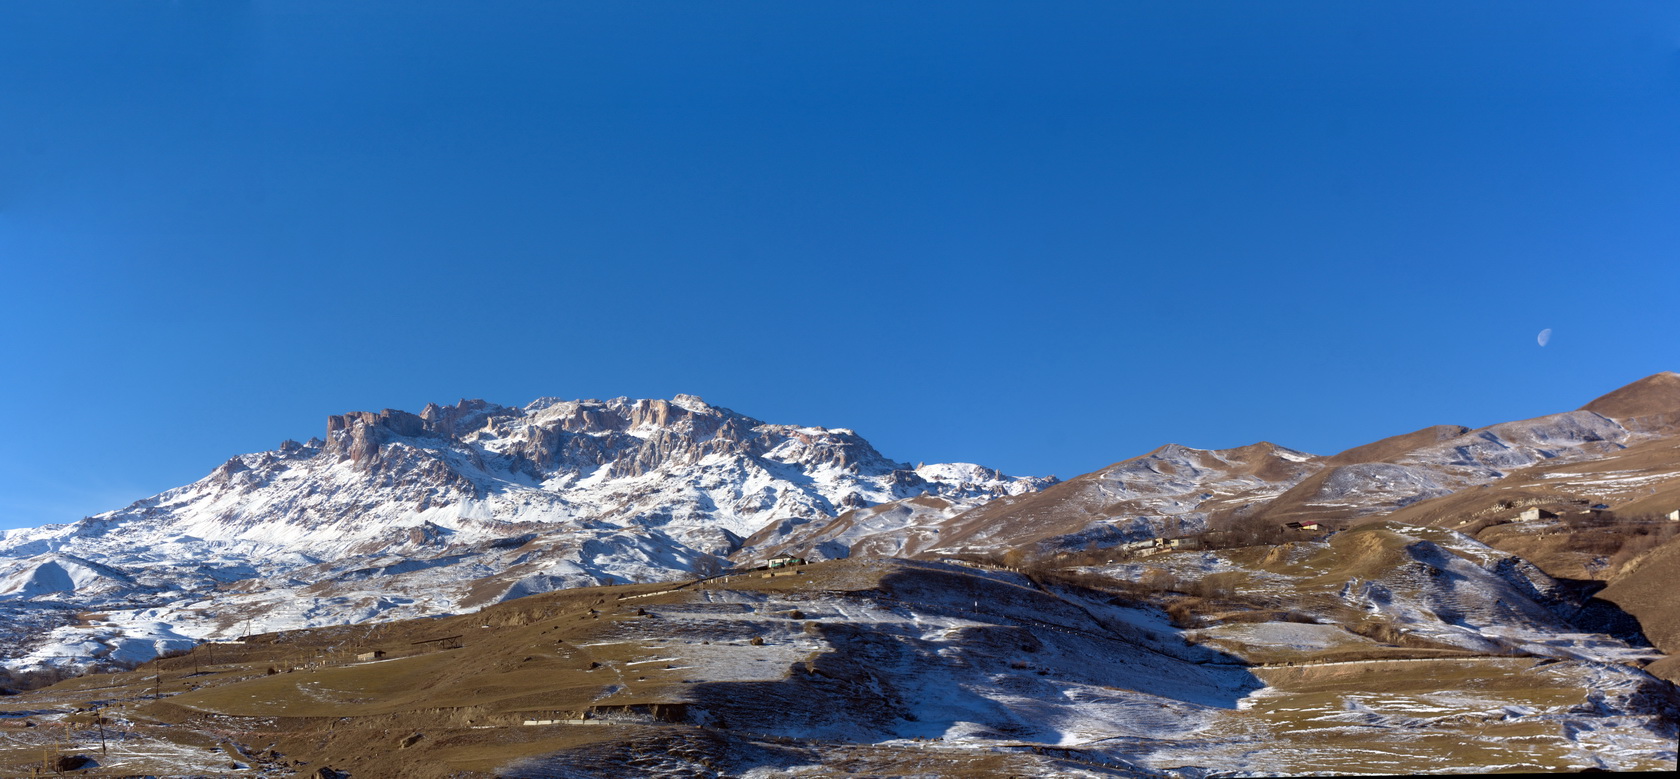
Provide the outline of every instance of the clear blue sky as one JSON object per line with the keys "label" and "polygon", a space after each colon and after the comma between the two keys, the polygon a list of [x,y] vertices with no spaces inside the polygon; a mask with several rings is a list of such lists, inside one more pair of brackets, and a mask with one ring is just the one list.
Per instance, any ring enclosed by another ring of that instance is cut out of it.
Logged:
{"label": "clear blue sky", "polygon": [[899,460],[977,461],[1012,473],[1077,475],[1169,442],[1220,448],[1264,439],[1322,454],[1434,423],[1484,424],[1560,411],[1680,361],[1680,5],[1672,2],[734,2],[0,2],[0,528],[73,520],[197,479],[229,456],[323,433],[327,414],[479,397],[516,406],[534,398],[696,395],[768,421],[852,427]]}

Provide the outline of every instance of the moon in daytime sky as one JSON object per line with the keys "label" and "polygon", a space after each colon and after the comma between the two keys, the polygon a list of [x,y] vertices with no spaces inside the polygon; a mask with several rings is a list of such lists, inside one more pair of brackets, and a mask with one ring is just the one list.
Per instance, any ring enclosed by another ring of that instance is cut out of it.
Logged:
{"label": "moon in daytime sky", "polygon": [[1537,341],[1541,347],[1545,347],[1549,342],[1553,331],[1549,328],[1543,330],[1538,334]]}

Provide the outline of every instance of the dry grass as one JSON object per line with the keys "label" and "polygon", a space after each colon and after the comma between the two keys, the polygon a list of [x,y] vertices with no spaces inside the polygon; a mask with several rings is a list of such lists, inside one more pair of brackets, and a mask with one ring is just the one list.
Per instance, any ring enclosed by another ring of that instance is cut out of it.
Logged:
{"label": "dry grass", "polygon": [[[629,738],[665,738],[669,726],[599,725],[522,726],[525,719],[571,719],[589,712],[647,711],[653,717],[687,701],[691,688],[682,668],[650,661],[660,649],[634,639],[659,606],[692,600],[695,591],[659,583],[569,590],[534,596],[447,618],[251,635],[244,644],[205,645],[134,671],[76,677],[29,695],[0,699],[0,708],[67,709],[103,700],[132,720],[126,731],[183,745],[189,732],[243,733],[238,739],[312,765],[359,766],[357,776],[486,776],[513,759]],[[751,574],[713,581],[699,588],[788,595],[812,589],[840,590],[876,587],[881,572],[864,563],[810,566],[768,579]],[[38,754],[0,754],[0,776],[23,770]],[[128,763],[124,771],[175,775],[179,765]],[[356,655],[376,650],[387,653],[382,659],[359,663]],[[781,614],[797,630],[802,626],[791,611]],[[398,740],[423,734],[405,748]]]}
{"label": "dry grass", "polygon": [[[267,765],[271,774],[308,773],[323,765],[354,769],[358,777],[466,777],[513,773],[512,760],[561,760],[566,766],[640,766],[680,764],[703,776],[732,750],[779,751],[792,765],[820,763],[833,774],[979,776],[1097,771],[1074,751],[1037,744],[1041,753],[873,744],[745,743],[743,733],[676,723],[522,726],[524,719],[562,719],[593,708],[682,705],[697,689],[681,668],[666,669],[651,635],[700,642],[670,622],[651,632],[638,632],[670,616],[659,607],[691,603],[700,589],[733,591],[728,597],[771,595],[794,601],[817,593],[858,592],[907,602],[985,584],[987,598],[1058,603],[1032,586],[961,568],[903,573],[926,565],[850,561],[807,566],[794,576],[747,576],[627,601],[622,596],[655,593],[671,585],[584,589],[535,596],[446,619],[269,634],[239,646],[206,647],[160,663],[164,701],[150,701],[157,680],[150,669],[70,680],[16,702],[23,707],[65,707],[109,700],[131,720],[128,732],[202,749],[223,748],[222,733],[260,754],[272,746],[285,760]],[[1300,575],[1298,589],[1260,588],[1241,571],[1194,577],[1162,564],[1138,582],[1121,582],[1092,572],[1035,567],[1026,572],[1039,586],[1065,597],[1156,603],[1181,624],[1226,626],[1233,641],[1252,623],[1334,620],[1347,635],[1306,653],[1246,656],[1251,661],[1307,660],[1348,664],[1260,670],[1281,694],[1258,697],[1253,710],[1216,715],[1230,724],[1192,737],[1204,746],[1242,742],[1281,755],[1300,750],[1287,772],[1425,771],[1449,758],[1465,766],[1519,764],[1558,769],[1564,749],[1530,723],[1477,720],[1469,703],[1463,721],[1445,720],[1428,728],[1329,727],[1313,718],[1337,715],[1355,698],[1403,714],[1405,702],[1435,702],[1442,692],[1472,690],[1523,705],[1574,705],[1583,691],[1551,676],[1524,674],[1533,664],[1514,660],[1385,662],[1399,658],[1448,657],[1465,651],[1430,644],[1336,601],[1322,574],[1335,560],[1318,558],[1320,545],[1303,545],[1278,552],[1252,551]],[[1389,549],[1381,533],[1348,533],[1336,546],[1343,567],[1377,565],[1362,555]],[[830,653],[793,664],[828,680],[868,671]],[[831,630],[833,625],[802,622],[816,606],[758,611],[778,618],[778,631]],[[18,770],[32,757],[26,750],[0,755],[0,774]],[[385,660],[357,664],[354,654],[376,648],[390,653]],[[124,770],[168,775],[182,769],[162,763]],[[790,689],[783,678],[763,683],[766,696]],[[1480,758],[1475,754],[1496,736],[1510,742]],[[1036,656],[1016,658],[1015,671],[1039,663]],[[746,647],[746,633],[727,638]]]}
{"label": "dry grass", "polygon": [[[581,589],[530,598],[447,619],[288,632],[251,637],[244,645],[203,645],[189,653],[163,659],[139,671],[92,675],[66,681],[18,703],[25,705],[81,706],[90,700],[112,701],[139,722],[191,725],[219,717],[224,726],[279,728],[258,738],[278,743],[282,752],[315,765],[361,761],[395,768],[374,770],[370,775],[443,776],[455,754],[473,765],[572,744],[610,738],[613,726],[578,726],[538,739],[517,726],[527,711],[580,712],[589,709],[608,687],[617,688],[613,705],[670,702],[681,680],[672,672],[649,668],[632,677],[612,670],[644,654],[634,643],[581,648],[624,622],[648,619],[634,614],[638,607],[687,596],[677,593],[625,602],[620,597],[668,589],[670,584]],[[403,735],[422,730],[433,736],[399,752],[378,733],[401,730]],[[385,659],[359,664],[354,655],[378,648],[389,653]],[[414,643],[453,635],[462,637],[449,642]],[[493,733],[474,729],[487,723],[503,726]],[[166,729],[172,741],[191,729]],[[175,773],[169,766],[159,766],[152,773]],[[161,701],[149,700],[159,690],[167,697]]]}
{"label": "dry grass", "polygon": [[[1300,759],[1289,772],[1433,774],[1446,765],[1465,772],[1487,767],[1502,770],[1552,771],[1576,767],[1571,754],[1578,747],[1560,733],[1558,723],[1536,718],[1509,718],[1488,699],[1541,709],[1577,705],[1586,700],[1587,692],[1566,677],[1532,673],[1533,660],[1460,659],[1435,661],[1382,662],[1267,669],[1257,672],[1281,694],[1256,700],[1250,715],[1269,730],[1275,749],[1288,750]],[[1410,727],[1378,728],[1346,717],[1351,708],[1369,712],[1372,719],[1414,723]],[[1442,694],[1454,690],[1475,691],[1464,695]],[[1661,770],[1666,767],[1652,764],[1643,770]]]}
{"label": "dry grass", "polygon": [[1624,517],[1575,514],[1544,523],[1524,522],[1498,523],[1479,528],[1473,534],[1479,541],[1532,562],[1550,575],[1562,578],[1611,581],[1632,570],[1645,554],[1680,535],[1680,524],[1659,517],[1637,516]]}

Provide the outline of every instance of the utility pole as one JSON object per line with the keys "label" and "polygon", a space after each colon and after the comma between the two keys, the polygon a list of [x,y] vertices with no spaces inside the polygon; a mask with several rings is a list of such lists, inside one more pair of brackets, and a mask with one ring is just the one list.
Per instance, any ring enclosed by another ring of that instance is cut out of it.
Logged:
{"label": "utility pole", "polygon": [[161,658],[154,658],[155,688],[154,699],[161,699]]}
{"label": "utility pole", "polygon": [[106,741],[104,727],[104,718],[101,707],[95,707],[94,711],[96,722],[98,726],[101,743],[101,751],[102,755],[107,753]]}

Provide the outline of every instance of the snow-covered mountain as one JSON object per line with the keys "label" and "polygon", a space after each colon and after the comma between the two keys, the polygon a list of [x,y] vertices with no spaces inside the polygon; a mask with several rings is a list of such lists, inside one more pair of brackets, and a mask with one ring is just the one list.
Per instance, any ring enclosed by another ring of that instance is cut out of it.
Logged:
{"label": "snow-covered mountain", "polygon": [[[968,463],[913,466],[886,458],[852,430],[769,424],[682,394],[671,400],[538,400],[520,409],[467,399],[451,407],[429,405],[419,414],[390,410],[330,416],[324,439],[285,442],[275,450],[235,457],[192,484],[75,523],[9,532],[0,541],[0,609],[54,608],[107,612],[106,633],[165,622],[180,635],[227,637],[250,630],[429,614],[562,587],[666,578],[715,563],[715,558],[753,554],[742,542],[765,527],[824,523],[847,511],[910,499],[938,500],[946,517],[998,497],[1037,491],[1055,479],[1015,478]],[[43,645],[37,653],[99,655],[84,626],[74,647]]]}

